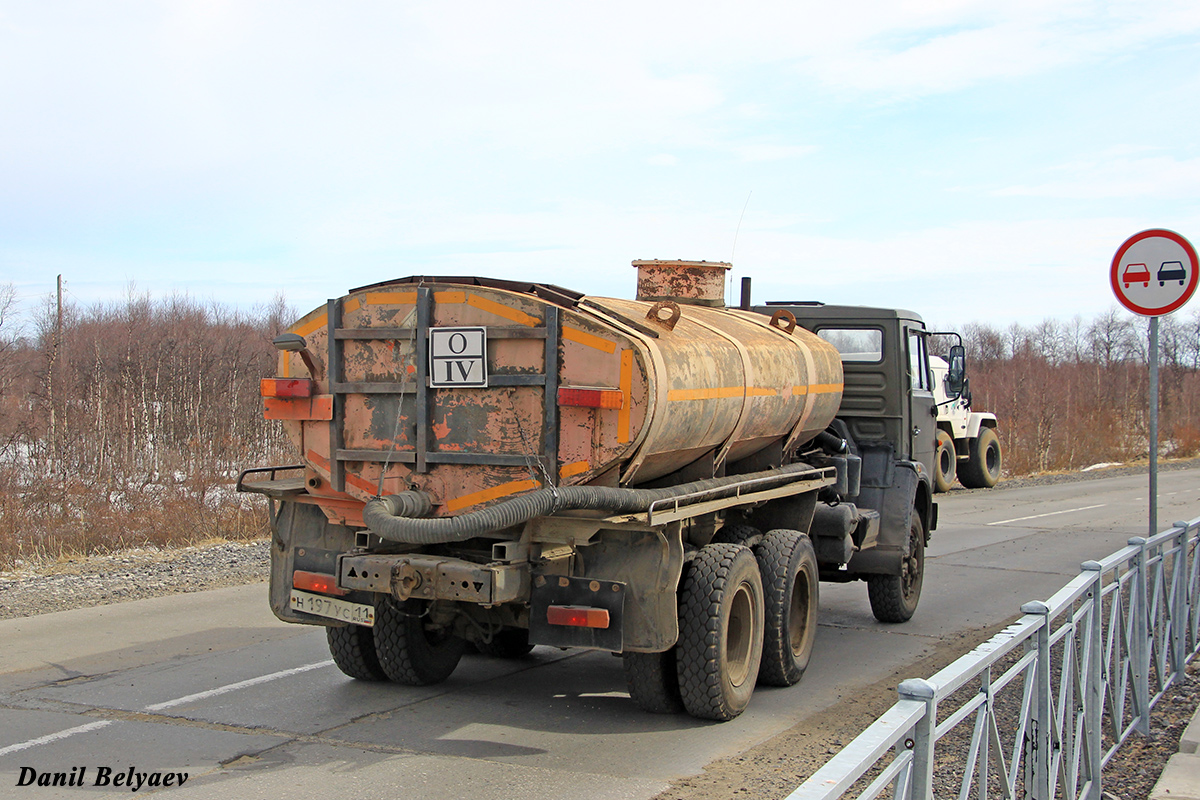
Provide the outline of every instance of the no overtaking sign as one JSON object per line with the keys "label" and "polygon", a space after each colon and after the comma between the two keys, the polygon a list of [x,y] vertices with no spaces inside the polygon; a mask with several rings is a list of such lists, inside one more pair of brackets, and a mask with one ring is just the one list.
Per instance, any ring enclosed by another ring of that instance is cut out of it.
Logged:
{"label": "no overtaking sign", "polygon": [[1158,229],[1151,229],[1136,234],[1125,241],[1113,257],[1110,273],[1110,283],[1117,298],[1128,310],[1143,316],[1156,317],[1171,313],[1185,304],[1192,295],[1197,285],[1198,275],[1197,253],[1188,240],[1173,231]]}

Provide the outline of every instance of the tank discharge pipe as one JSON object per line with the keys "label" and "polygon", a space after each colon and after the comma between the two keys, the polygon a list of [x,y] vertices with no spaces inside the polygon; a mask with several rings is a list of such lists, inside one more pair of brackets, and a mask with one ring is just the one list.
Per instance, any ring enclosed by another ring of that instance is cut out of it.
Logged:
{"label": "tank discharge pipe", "polygon": [[750,480],[777,478],[783,483],[788,478],[812,469],[808,464],[796,463],[775,470],[709,479],[658,489],[637,489],[590,486],[574,486],[540,489],[476,512],[454,517],[420,518],[418,514],[427,514],[431,507],[429,496],[415,491],[375,498],[367,502],[363,510],[363,520],[372,532],[384,539],[405,544],[430,544],[459,542],[518,525],[536,517],[549,516],[560,511],[593,510],[611,514],[646,512],[652,503],[698,492],[718,491]]}

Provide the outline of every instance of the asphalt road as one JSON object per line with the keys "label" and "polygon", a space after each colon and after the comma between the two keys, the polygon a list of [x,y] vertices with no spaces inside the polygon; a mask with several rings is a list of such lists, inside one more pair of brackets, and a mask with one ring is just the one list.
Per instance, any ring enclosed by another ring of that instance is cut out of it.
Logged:
{"label": "asphalt road", "polygon": [[[940,648],[971,649],[991,627],[1016,617],[1022,602],[1046,598],[1077,572],[1080,563],[1120,549],[1130,536],[1146,534],[1146,478],[1134,476],[939,496],[940,523],[928,552],[926,581],[917,617],[901,627],[875,623],[862,584],[822,585],[821,622],[812,666],[802,683],[790,689],[759,689],[747,713],[726,724],[643,714],[626,695],[620,660],[610,655],[538,648],[524,661],[501,661],[470,655],[443,685],[421,688],[359,683],[344,677],[329,660],[322,630],[278,623],[267,609],[264,584],[0,621],[0,797],[47,798],[130,792],[144,775],[137,796],[155,792],[190,798],[476,798],[649,798],[713,760],[737,755],[888,676],[908,677],[905,668]],[[1160,474],[1160,522],[1200,516],[1200,469]],[[82,786],[17,786],[24,776],[78,778],[83,767]],[[184,773],[185,784],[153,787],[152,782]],[[94,785],[106,767],[109,785]],[[114,783],[132,774],[133,787]]]}

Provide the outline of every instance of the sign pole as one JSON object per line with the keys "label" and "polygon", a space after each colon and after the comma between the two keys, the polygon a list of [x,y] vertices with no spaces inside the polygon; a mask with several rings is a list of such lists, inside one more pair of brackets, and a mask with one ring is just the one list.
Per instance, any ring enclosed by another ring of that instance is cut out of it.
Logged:
{"label": "sign pole", "polygon": [[1159,396],[1159,317],[1150,317],[1149,332],[1149,359],[1150,363],[1149,392],[1149,536],[1153,537],[1158,532],[1157,514],[1158,438]]}
{"label": "sign pole", "polygon": [[1149,333],[1149,537],[1157,534],[1159,379],[1159,317],[1176,311],[1190,299],[1200,282],[1200,262],[1195,249],[1187,239],[1175,232],[1163,229],[1149,229],[1136,234],[1122,244],[1112,260],[1109,272],[1110,284],[1118,301],[1130,311],[1150,318]]}

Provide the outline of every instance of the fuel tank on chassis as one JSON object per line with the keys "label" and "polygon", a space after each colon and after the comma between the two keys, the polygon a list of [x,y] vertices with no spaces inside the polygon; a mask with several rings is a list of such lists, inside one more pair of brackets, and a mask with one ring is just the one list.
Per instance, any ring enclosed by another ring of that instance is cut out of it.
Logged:
{"label": "fuel tank on chassis", "polygon": [[280,352],[279,377],[312,379],[312,397],[266,398],[266,416],[282,420],[304,463],[307,490],[334,523],[360,526],[362,501],[415,488],[431,496],[434,516],[450,516],[474,510],[544,485],[639,485],[696,464],[696,478],[764,451],[782,454],[813,438],[833,420],[841,398],[842,370],[837,350],[790,320],[692,302],[687,297],[628,300],[581,296],[553,287],[476,279],[410,278],[358,289],[306,315],[288,330],[305,338],[306,352]]}

